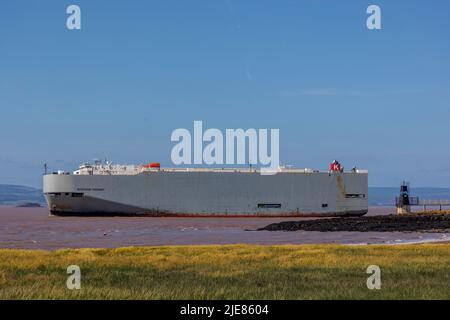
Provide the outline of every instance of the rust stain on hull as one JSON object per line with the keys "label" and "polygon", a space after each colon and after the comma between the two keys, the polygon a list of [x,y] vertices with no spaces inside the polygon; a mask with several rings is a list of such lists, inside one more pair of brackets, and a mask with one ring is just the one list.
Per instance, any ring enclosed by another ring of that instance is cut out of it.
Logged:
{"label": "rust stain on hull", "polygon": [[337,184],[339,192],[339,195],[343,197],[344,199],[346,196],[346,187],[342,177],[339,173],[336,177]]}

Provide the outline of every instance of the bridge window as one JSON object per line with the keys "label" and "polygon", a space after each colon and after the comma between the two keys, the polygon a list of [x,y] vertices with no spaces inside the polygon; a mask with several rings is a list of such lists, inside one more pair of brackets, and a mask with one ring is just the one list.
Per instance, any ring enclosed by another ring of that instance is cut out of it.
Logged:
{"label": "bridge window", "polygon": [[83,193],[72,193],[72,197],[82,197],[83,195]]}
{"label": "bridge window", "polygon": [[367,196],[364,194],[346,194],[346,198],[364,198]]}

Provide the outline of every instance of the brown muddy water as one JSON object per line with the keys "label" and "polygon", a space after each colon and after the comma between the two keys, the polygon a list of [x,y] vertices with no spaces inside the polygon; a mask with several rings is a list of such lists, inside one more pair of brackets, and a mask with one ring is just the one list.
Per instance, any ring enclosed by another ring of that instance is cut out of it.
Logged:
{"label": "brown muddy water", "polygon": [[[140,246],[181,245],[238,244],[321,244],[325,243],[334,244],[394,244],[432,242],[441,241],[446,242],[450,240],[450,233],[389,232],[327,232],[305,231],[288,232],[280,231],[245,231],[249,229],[255,230],[272,223],[291,220],[299,220],[299,218],[190,218],[148,217],[63,217],[49,216],[47,208],[20,208],[0,206],[0,248],[43,249],[51,250],[65,248]],[[369,210],[369,215],[391,214],[395,211],[393,207],[374,207]]]}

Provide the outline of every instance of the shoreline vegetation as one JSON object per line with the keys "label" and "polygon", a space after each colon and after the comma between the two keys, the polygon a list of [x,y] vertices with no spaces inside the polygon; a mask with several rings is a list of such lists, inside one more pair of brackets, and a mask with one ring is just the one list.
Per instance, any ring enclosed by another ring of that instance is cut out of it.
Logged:
{"label": "shoreline vegetation", "polygon": [[[256,245],[129,247],[110,249],[68,249],[52,251],[32,250],[0,249],[0,299],[450,299],[450,270],[449,266],[450,244],[442,244],[353,246],[349,245],[297,245],[263,246]],[[70,290],[66,288],[67,268],[72,264],[81,268],[81,290]],[[365,272],[370,264],[381,267],[381,290],[368,290],[366,283],[369,275]]]}

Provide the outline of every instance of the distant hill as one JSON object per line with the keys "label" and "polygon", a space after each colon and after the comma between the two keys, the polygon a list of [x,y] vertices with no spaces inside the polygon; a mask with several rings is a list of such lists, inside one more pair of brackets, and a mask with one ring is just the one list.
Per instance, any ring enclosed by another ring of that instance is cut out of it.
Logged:
{"label": "distant hill", "polygon": [[0,205],[15,205],[20,203],[29,202],[33,202],[43,204],[45,204],[45,201],[42,190],[30,187],[16,185],[0,184]]}

